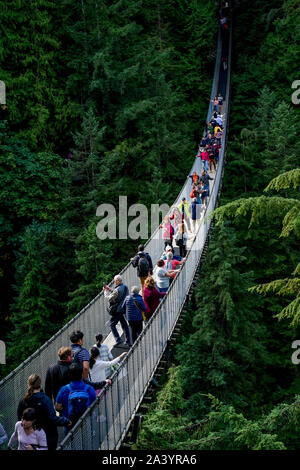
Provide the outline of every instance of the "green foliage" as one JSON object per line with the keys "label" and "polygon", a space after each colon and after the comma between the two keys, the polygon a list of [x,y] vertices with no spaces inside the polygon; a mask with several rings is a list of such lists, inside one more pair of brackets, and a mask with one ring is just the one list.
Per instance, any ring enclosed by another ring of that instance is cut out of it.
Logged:
{"label": "green foliage", "polygon": [[189,435],[188,423],[181,416],[181,412],[183,404],[183,393],[176,366],[169,369],[169,378],[168,382],[162,390],[158,393],[157,402],[154,406],[152,405],[144,420],[141,432],[139,434],[138,441],[133,449],[150,449],[155,450],[172,449],[176,449],[179,441],[188,439]]}
{"label": "green foliage", "polygon": [[25,139],[30,148],[36,150],[53,150],[55,141],[59,144],[57,138],[62,136],[67,130],[70,120],[75,116],[68,97],[65,93],[63,75],[64,63],[60,51],[63,34],[62,25],[66,15],[61,15],[60,2],[47,0],[34,0],[27,2],[17,0],[1,2],[0,15],[3,32],[1,42],[1,57],[0,74],[7,87],[7,104],[11,123],[19,138]]}
{"label": "green foliage", "polygon": [[[263,365],[266,360],[266,353],[263,341],[267,336],[265,328],[259,325],[261,314],[255,307],[256,300],[255,296],[249,295],[248,288],[252,284],[251,273],[240,273],[240,268],[245,260],[242,252],[246,251],[235,246],[236,238],[233,230],[225,226],[215,233],[209,249],[209,253],[201,276],[202,280],[196,288],[195,298],[196,306],[192,316],[193,333],[178,347],[177,358],[180,364],[180,375],[185,391],[190,397],[186,406],[187,412],[191,416],[198,416],[198,410],[202,413],[205,408],[205,399],[200,396],[203,392],[213,394],[245,410],[251,401],[253,407],[263,392]],[[262,387],[257,389],[258,381]]]}
{"label": "green foliage", "polygon": [[17,270],[18,294],[12,307],[13,314],[12,321],[14,328],[10,336],[8,352],[8,359],[13,361],[16,366],[16,357],[18,362],[28,356],[42,342],[44,338],[51,335],[55,330],[59,308],[59,303],[56,290],[53,289],[56,269],[55,265],[58,261],[53,248],[53,233],[54,227],[50,224],[42,224],[35,221],[26,230],[23,239],[23,250],[17,255]]}
{"label": "green foliage", "polygon": [[264,191],[276,190],[277,191],[285,189],[293,188],[295,189],[299,187],[300,185],[300,169],[297,168],[283,174],[279,175],[272,180],[270,182]]}
{"label": "green foliage", "polygon": [[283,403],[275,407],[270,413],[255,420],[246,419],[241,412],[237,412],[233,406],[224,403],[209,393],[207,397],[210,403],[208,412],[201,420],[197,419],[192,422],[187,419],[182,411],[174,416],[173,409],[164,405],[164,398],[167,393],[169,398],[173,395],[182,398],[182,391],[179,386],[180,378],[175,368],[171,367],[169,381],[163,390],[159,393],[155,404],[151,408],[144,421],[136,443],[133,447],[134,450],[192,450],[290,450],[298,448],[299,430],[299,396],[296,396],[292,403]]}
{"label": "green foliage", "polygon": [[[290,236],[293,231],[299,239],[300,231],[300,203],[298,200],[279,197],[274,196],[270,197],[261,196],[256,198],[240,199],[219,208],[213,212],[219,224],[223,223],[225,218],[230,217],[246,217],[250,211],[251,216],[249,226],[249,228],[255,224],[262,224],[269,220],[275,220],[278,216],[283,218],[283,227],[281,233],[282,237]],[[273,292],[280,296],[295,296],[297,297],[276,316],[280,319],[286,318],[291,319],[291,326],[295,326],[299,325],[300,317],[300,305],[299,301],[300,281],[298,277],[291,279],[285,279],[277,280],[252,288],[252,292],[256,291],[262,294],[266,294]],[[277,177],[275,181],[271,181],[267,187],[266,191],[273,189],[280,190],[282,187],[287,188],[288,183],[295,188],[299,186],[299,171],[296,169]]]}

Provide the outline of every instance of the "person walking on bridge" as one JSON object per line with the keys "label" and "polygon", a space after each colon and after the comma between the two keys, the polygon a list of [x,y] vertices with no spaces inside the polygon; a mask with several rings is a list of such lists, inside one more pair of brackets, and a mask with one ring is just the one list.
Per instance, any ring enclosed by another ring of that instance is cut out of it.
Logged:
{"label": "person walking on bridge", "polygon": [[89,353],[87,349],[83,348],[83,340],[84,334],[80,331],[79,330],[71,333],[70,338],[72,351],[73,353],[73,362],[78,362],[82,363],[83,369],[83,379],[88,379],[89,375]]}
{"label": "person walking on bridge", "polygon": [[142,292],[143,294],[144,283],[146,279],[148,276],[153,274],[153,267],[152,260],[150,255],[144,251],[144,246],[142,243],[138,248],[138,252],[136,256],[133,258],[131,258],[132,265],[137,268],[137,274],[139,278]]}
{"label": "person walking on bridge", "polygon": [[133,345],[137,338],[143,330],[143,318],[145,311],[146,313],[147,308],[144,303],[143,299],[141,295],[139,295],[139,290],[137,286],[133,286],[131,289],[131,294],[126,297],[123,302],[123,307],[126,308],[126,317],[129,324],[131,332],[132,343]]}
{"label": "person walking on bridge", "polygon": [[111,316],[110,323],[111,330],[116,341],[115,346],[122,344],[123,342],[118,332],[116,327],[118,323],[120,323],[125,336],[127,345],[131,346],[130,334],[128,325],[124,315],[125,315],[125,309],[126,308],[122,307],[123,301],[129,292],[128,288],[125,284],[124,286],[122,278],[119,274],[114,277],[115,289],[113,290],[107,286],[103,287],[104,295],[109,301],[108,311]]}
{"label": "person walking on bridge", "polygon": [[187,202],[185,197],[183,197],[181,203],[177,206],[181,213],[182,217],[182,222],[185,222],[187,225],[189,233],[190,231],[191,233],[190,218],[189,205]]}
{"label": "person walking on bridge", "polygon": [[19,422],[21,421],[23,413],[26,408],[34,408],[36,412],[38,425],[44,430],[46,434],[48,450],[55,450],[58,442],[58,437],[57,426],[65,426],[70,428],[72,424],[70,420],[65,417],[60,417],[56,415],[52,401],[41,389],[41,378],[36,374],[31,374],[28,379],[28,390],[24,397],[19,403],[17,413]]}

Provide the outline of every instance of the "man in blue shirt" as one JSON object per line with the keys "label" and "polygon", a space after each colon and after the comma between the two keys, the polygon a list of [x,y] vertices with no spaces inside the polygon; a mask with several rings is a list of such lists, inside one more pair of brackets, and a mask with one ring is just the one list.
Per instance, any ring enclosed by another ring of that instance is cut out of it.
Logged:
{"label": "man in blue shirt", "polygon": [[78,330],[79,331],[73,332],[70,336],[70,338],[73,355],[73,362],[78,362],[82,364],[83,368],[83,377],[84,379],[88,379],[89,373],[89,363],[90,355],[87,349],[86,349],[82,347],[83,341],[83,336],[84,336],[82,332]]}
{"label": "man in blue shirt", "polygon": [[72,421],[72,417],[69,416],[69,396],[71,392],[80,392],[84,391],[88,397],[85,408],[86,409],[95,401],[96,397],[96,393],[93,387],[83,382],[82,378],[83,368],[81,363],[74,363],[70,365],[69,370],[70,384],[64,386],[60,389],[56,398],[55,409],[58,411],[62,411],[62,415],[67,418],[71,420],[73,425],[76,424]]}

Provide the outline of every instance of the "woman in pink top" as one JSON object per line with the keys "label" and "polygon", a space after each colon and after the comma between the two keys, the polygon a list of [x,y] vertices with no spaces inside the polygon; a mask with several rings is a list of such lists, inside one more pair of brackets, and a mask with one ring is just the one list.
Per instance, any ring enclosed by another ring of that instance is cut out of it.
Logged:
{"label": "woman in pink top", "polygon": [[206,147],[203,152],[201,152],[200,156],[203,163],[203,169],[207,171],[208,169],[209,153],[208,155],[207,147]]}
{"label": "woman in pink top", "polygon": [[14,443],[18,442],[18,450],[47,450],[47,443],[45,431],[42,429],[36,429],[36,411],[32,408],[28,408],[24,410],[22,417],[22,421],[18,421],[15,426],[15,430],[10,439],[8,444],[8,448],[12,450],[12,447]]}
{"label": "woman in pink top", "polygon": [[164,246],[170,245],[172,248],[172,242],[174,233],[174,229],[170,221],[170,218],[167,216],[165,216],[163,220],[163,222],[160,226],[163,230],[163,234]]}
{"label": "woman in pink top", "polygon": [[147,308],[145,315],[148,319],[150,318],[157,308],[160,302],[161,298],[163,298],[166,294],[166,292],[161,292],[155,287],[155,283],[154,278],[150,276],[146,279],[144,287],[143,296],[144,302]]}

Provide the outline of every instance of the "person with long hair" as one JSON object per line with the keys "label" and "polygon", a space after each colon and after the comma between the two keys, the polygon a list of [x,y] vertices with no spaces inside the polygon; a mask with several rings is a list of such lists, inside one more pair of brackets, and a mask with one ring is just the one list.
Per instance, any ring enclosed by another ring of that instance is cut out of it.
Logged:
{"label": "person with long hair", "polygon": [[[105,381],[111,385],[111,379],[106,379],[105,370],[107,367],[112,366],[120,361],[128,352],[123,352],[120,356],[110,361],[104,361],[100,359],[100,350],[96,347],[92,347],[90,351],[90,358],[89,363],[91,380],[94,382],[98,382]],[[97,395],[101,389],[100,389],[96,391]]]}
{"label": "person with long hair", "polygon": [[146,280],[143,294],[144,302],[147,308],[146,312],[145,313],[146,318],[149,319],[155,311],[157,308],[161,300],[166,294],[166,292],[161,292],[156,288],[154,278],[150,275]]}
{"label": "person with long hair", "polygon": [[48,450],[46,435],[44,430],[38,427],[37,422],[37,415],[35,409],[31,408],[28,408],[23,411],[21,422],[20,420],[16,423],[14,432],[11,437],[8,444],[8,449],[12,451],[14,445],[17,441],[18,445],[18,450]]}
{"label": "person with long hair", "polygon": [[64,417],[57,416],[55,412],[54,406],[51,400],[41,389],[41,378],[36,374],[31,374],[28,379],[28,390],[24,397],[19,403],[17,413],[19,422],[21,420],[23,413],[26,408],[34,408],[37,416],[37,425],[44,430],[46,434],[48,450],[55,450],[58,442],[58,437],[57,426],[65,426],[70,427],[72,424],[70,420]]}
{"label": "person with long hair", "polygon": [[[110,361],[114,359],[110,349],[109,349],[108,345],[102,343],[104,339],[103,334],[99,333],[95,336],[96,343],[93,346],[98,348],[100,352],[100,359],[104,361]],[[111,374],[113,370],[113,368],[108,366],[105,370],[105,375],[107,379]]]}

